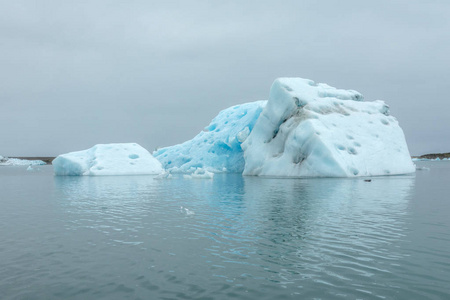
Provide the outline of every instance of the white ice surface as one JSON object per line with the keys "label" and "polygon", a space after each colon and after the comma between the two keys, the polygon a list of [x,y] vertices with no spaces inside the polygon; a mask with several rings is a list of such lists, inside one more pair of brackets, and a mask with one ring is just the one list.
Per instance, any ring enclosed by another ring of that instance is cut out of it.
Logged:
{"label": "white ice surface", "polygon": [[382,101],[364,102],[362,95],[356,91],[336,89],[325,84],[317,84],[313,81],[299,78],[280,78],[275,81],[271,88],[269,100],[248,137],[243,143],[245,163],[244,175],[256,175],[294,177],[347,177],[404,174],[414,172],[415,168],[410,156],[403,132],[395,118],[389,114],[389,107]]}
{"label": "white ice surface", "polygon": [[185,174],[184,173],[183,178],[188,179],[213,179],[214,175],[214,173],[201,168],[197,168],[193,173],[189,174]]}
{"label": "white ice surface", "polygon": [[161,163],[150,154],[146,149],[135,143],[121,143],[119,144],[99,144],[89,149],[60,155],[52,162],[55,175],[132,175],[159,174],[163,172]]}
{"label": "white ice surface", "polygon": [[233,172],[242,173],[244,166],[244,159],[241,144],[247,137],[251,131],[264,106],[267,101],[257,101],[231,107],[220,112],[205,129],[192,139],[181,144],[159,149],[153,152],[154,157],[158,159],[162,163],[163,167],[173,173],[193,173],[198,168],[202,168],[209,172]]}

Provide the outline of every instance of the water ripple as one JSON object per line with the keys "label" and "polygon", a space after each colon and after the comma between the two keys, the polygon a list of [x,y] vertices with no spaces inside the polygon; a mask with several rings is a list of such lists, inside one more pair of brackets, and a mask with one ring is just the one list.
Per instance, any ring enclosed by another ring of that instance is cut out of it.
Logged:
{"label": "water ripple", "polygon": [[[449,294],[446,281],[450,277],[449,222],[447,218],[423,207],[420,181],[428,185],[427,176],[432,176],[434,172],[425,172],[421,181],[413,176],[383,177],[373,179],[370,185],[359,179],[278,179],[243,177],[236,175],[218,175],[207,181],[184,180],[176,177],[170,180],[155,180],[150,176],[118,177],[72,177],[28,176],[23,179],[29,187],[42,187],[28,190],[18,201],[14,192],[25,183],[7,178],[3,193],[10,196],[4,201],[0,217],[2,242],[0,246],[0,295],[2,299],[42,298],[47,299],[177,299],[256,299],[294,298],[311,299],[445,299]],[[439,199],[432,199],[437,206]]]}

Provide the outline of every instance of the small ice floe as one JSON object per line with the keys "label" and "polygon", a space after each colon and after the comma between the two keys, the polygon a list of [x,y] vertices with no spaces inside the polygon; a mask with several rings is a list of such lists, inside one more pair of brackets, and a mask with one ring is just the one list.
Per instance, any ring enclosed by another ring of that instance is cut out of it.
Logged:
{"label": "small ice floe", "polygon": [[194,215],[195,213],[194,211],[190,210],[189,209],[182,206],[180,208],[180,212],[186,215]]}
{"label": "small ice floe", "polygon": [[164,172],[160,174],[153,178],[157,180],[166,179],[172,179],[173,177],[171,173],[167,171],[164,171]]}
{"label": "small ice floe", "polygon": [[416,170],[429,171],[430,169],[431,168],[425,167],[420,167],[416,166]]}
{"label": "small ice floe", "polygon": [[198,168],[192,173],[183,175],[183,178],[188,179],[213,179],[214,175],[214,173],[208,171],[202,168]]}
{"label": "small ice floe", "polygon": [[26,171],[31,172],[36,172],[40,171],[40,168],[36,167],[33,168],[32,165],[29,165],[26,170]]}

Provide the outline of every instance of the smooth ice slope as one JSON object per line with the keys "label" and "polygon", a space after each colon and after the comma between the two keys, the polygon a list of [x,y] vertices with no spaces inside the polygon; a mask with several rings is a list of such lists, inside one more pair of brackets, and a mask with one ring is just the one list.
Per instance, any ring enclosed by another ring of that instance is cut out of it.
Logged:
{"label": "smooth ice slope", "polygon": [[235,172],[242,173],[244,166],[243,154],[241,144],[247,137],[251,131],[264,106],[267,101],[257,101],[231,107],[220,112],[205,129],[192,139],[181,144],[159,149],[152,154],[162,163],[163,167],[172,172],[191,173],[198,168],[202,168],[210,172]]}
{"label": "smooth ice slope", "polygon": [[346,177],[403,174],[415,171],[407,146],[403,132],[396,119],[389,114],[389,107],[382,101],[364,102],[361,94],[355,91],[336,89],[325,84],[317,84],[310,80],[298,78],[282,78],[276,80],[271,88],[269,100],[248,138],[241,146],[244,150],[245,166],[244,175],[255,175],[301,177]]}
{"label": "smooth ice slope", "polygon": [[161,163],[150,154],[146,149],[135,143],[122,143],[120,144],[99,144],[87,150],[79,151],[60,155],[52,162],[54,169],[55,175],[131,175],[158,174],[163,171]]}

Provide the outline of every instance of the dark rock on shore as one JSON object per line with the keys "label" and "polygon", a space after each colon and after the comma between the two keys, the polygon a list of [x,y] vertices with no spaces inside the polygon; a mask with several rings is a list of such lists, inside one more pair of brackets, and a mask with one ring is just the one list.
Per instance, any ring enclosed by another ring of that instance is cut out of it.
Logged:
{"label": "dark rock on shore", "polygon": [[450,158],[450,153],[435,153],[431,154],[427,154],[419,156],[414,156],[411,158],[426,159],[434,159],[438,158],[441,159],[446,158]]}

